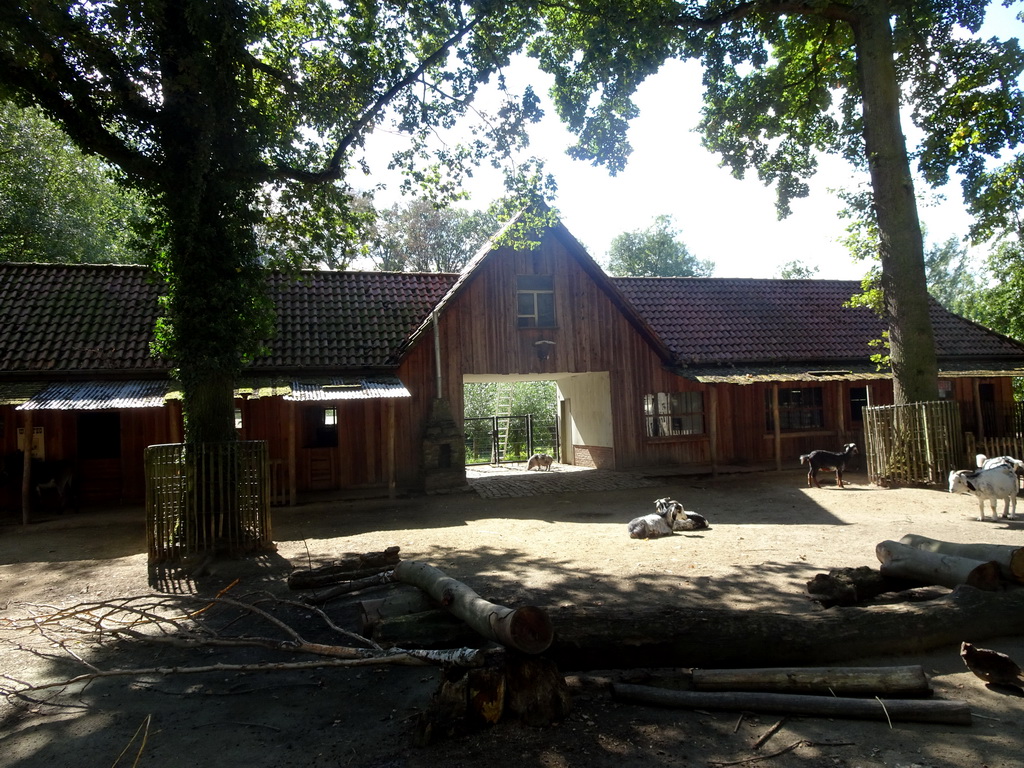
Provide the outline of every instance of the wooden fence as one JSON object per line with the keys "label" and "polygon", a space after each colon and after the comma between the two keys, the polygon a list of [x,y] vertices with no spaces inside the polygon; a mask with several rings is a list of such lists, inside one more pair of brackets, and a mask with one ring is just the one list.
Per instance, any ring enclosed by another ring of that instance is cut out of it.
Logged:
{"label": "wooden fence", "polygon": [[868,407],[864,408],[864,431],[869,481],[881,485],[944,485],[951,470],[961,468],[964,454],[964,438],[961,430],[959,408],[952,400],[901,405]]}
{"label": "wooden fence", "polygon": [[241,441],[229,443],[171,444],[149,446],[145,451],[147,534],[149,561],[153,563],[180,561],[189,555],[212,552],[239,556],[272,548],[269,506],[270,488],[267,444],[263,441]]}

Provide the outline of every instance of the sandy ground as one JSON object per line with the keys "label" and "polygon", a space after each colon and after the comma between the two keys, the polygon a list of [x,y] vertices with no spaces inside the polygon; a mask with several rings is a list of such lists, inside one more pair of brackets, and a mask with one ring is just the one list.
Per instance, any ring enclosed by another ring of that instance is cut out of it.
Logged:
{"label": "sandy ground", "polygon": [[[822,610],[806,597],[806,581],[834,567],[876,566],[875,544],[912,532],[950,541],[1022,544],[1024,521],[978,522],[975,500],[936,489],[881,489],[848,472],[848,488],[806,489],[803,474],[795,470],[704,479],[670,478],[632,488],[589,490],[578,482],[566,493],[488,499],[472,493],[388,500],[322,502],[273,511],[275,553],[240,563],[216,563],[209,575],[149,583],[142,512],[136,509],[90,511],[28,526],[0,525],[0,664],[1,684],[66,680],[92,666],[106,669],[264,661],[268,652],[236,649],[185,649],[116,644],[97,648],[85,637],[60,644],[13,628],[11,621],[45,609],[133,595],[213,594],[238,577],[231,595],[266,590],[280,593],[290,570],[323,564],[347,554],[400,546],[402,558],[428,561],[496,603],[550,608],[599,606],[616,611],[665,603],[802,613]],[[194,675],[144,672],[41,691],[0,704],[0,766],[364,766],[368,768],[415,768],[431,766],[702,766],[759,763],[773,766],[946,767],[1017,768],[1024,738],[1024,698],[989,688],[965,669],[955,646],[918,656],[855,660],[864,664],[922,664],[938,698],[967,701],[974,715],[971,726],[873,722],[792,716],[760,751],[751,745],[780,719],[777,715],[664,709],[615,701],[605,689],[573,678],[573,713],[555,727],[533,728],[512,722],[426,747],[412,747],[411,734],[441,675],[433,666],[254,672],[218,671]],[[660,496],[670,496],[710,519],[711,529],[653,541],[629,540],[624,523],[649,511]],[[1024,661],[1024,638],[1003,636],[983,643]],[[354,621],[351,599],[331,605],[339,624]]]}

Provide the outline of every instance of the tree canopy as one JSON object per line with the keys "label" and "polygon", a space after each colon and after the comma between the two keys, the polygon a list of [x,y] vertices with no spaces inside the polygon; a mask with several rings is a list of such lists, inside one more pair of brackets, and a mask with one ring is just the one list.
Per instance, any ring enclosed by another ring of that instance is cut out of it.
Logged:
{"label": "tree canopy", "polygon": [[671,216],[661,214],[648,229],[622,233],[612,240],[609,250],[609,270],[611,274],[621,276],[660,277],[706,277],[711,275],[715,264],[710,260],[700,260],[690,253],[686,246],[679,238],[680,233],[675,227]]}
{"label": "tree canopy", "polygon": [[137,229],[146,219],[145,201],[119,185],[110,168],[97,158],[83,155],[58,128],[35,109],[21,109],[0,101],[0,261],[103,263],[111,262],[140,263],[142,259]]}
{"label": "tree canopy", "polygon": [[883,313],[890,326],[891,359],[897,403],[937,398],[937,367],[927,301],[923,243],[901,113],[903,103],[924,138],[914,150],[919,169],[929,183],[943,183],[953,170],[961,174],[969,201],[997,194],[988,160],[1024,140],[1024,97],[1019,86],[1024,57],[1016,40],[981,40],[977,35],[988,3],[959,0],[864,0],[855,4],[833,0],[694,0],[690,2],[611,0],[601,3],[569,2],[548,9],[545,33],[531,44],[531,51],[555,78],[554,98],[558,112],[579,138],[571,153],[620,171],[630,152],[626,129],[637,111],[632,99],[638,85],[670,58],[700,58],[704,68],[705,105],[699,127],[706,147],[717,152],[738,177],[752,170],[778,190],[778,213],[785,216],[793,199],[808,194],[806,180],[816,169],[816,153],[836,152],[867,171],[871,180],[871,215],[877,225]]}
{"label": "tree canopy", "polygon": [[459,3],[431,0],[373,3],[339,0],[151,0],[116,2],[10,0],[0,5],[0,98],[39,107],[82,149],[119,168],[128,182],[151,197],[161,222],[154,265],[168,286],[160,334],[161,351],[174,361],[183,387],[187,442],[234,439],[232,387],[243,362],[257,353],[273,328],[265,277],[266,253],[282,262],[299,265],[305,253],[337,254],[361,240],[366,213],[353,204],[349,176],[372,172],[358,155],[371,131],[387,127],[406,138],[392,162],[405,171],[407,183],[432,188],[437,197],[458,192],[459,178],[475,161],[520,147],[525,126],[536,117],[536,99],[530,91],[504,102],[496,119],[482,122],[470,143],[428,151],[428,139],[468,112],[477,87],[500,71],[538,25],[530,7],[512,2]]}
{"label": "tree canopy", "polygon": [[459,272],[476,252],[500,228],[496,216],[482,211],[471,211],[449,206],[440,206],[425,198],[414,198],[404,205],[396,204],[380,212],[375,228],[371,257],[377,268],[383,271]]}

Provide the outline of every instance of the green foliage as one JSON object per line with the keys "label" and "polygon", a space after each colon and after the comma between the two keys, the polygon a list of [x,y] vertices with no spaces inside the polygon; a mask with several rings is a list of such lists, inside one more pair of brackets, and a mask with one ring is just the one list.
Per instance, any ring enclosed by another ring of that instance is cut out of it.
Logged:
{"label": "green foliage", "polygon": [[85,155],[75,147],[63,132],[34,108],[21,109],[12,104],[0,101],[0,260],[11,261],[71,263],[142,263],[143,257],[136,234],[146,219],[147,209],[142,197],[119,185],[112,170],[98,158]]}
{"label": "green foliage", "polygon": [[168,285],[165,314],[158,330],[160,351],[175,361],[183,385],[187,440],[214,441],[234,438],[230,388],[243,363],[258,353],[274,327],[264,273],[271,264],[345,264],[357,250],[354,243],[366,229],[369,213],[355,201],[349,177],[373,172],[358,153],[373,130],[390,130],[404,139],[391,164],[404,171],[409,185],[430,188],[437,201],[459,195],[462,178],[481,160],[499,158],[523,146],[526,126],[540,116],[533,92],[506,96],[496,116],[483,116],[470,142],[462,145],[439,144],[433,139],[469,112],[478,87],[505,67],[540,23],[530,5],[496,0],[472,4],[431,0],[366,3],[356,0],[185,0],[174,2],[39,3],[34,0],[8,0],[0,5],[0,98],[40,107],[80,148],[119,168],[131,184],[151,197],[160,211],[154,265]]}
{"label": "green foliage", "polygon": [[778,277],[782,279],[813,279],[820,269],[816,266],[807,265],[802,260],[791,260],[782,266],[779,271]]}
{"label": "green foliage", "polygon": [[473,463],[490,460],[492,417],[513,416],[510,429],[507,451],[503,458],[507,460],[526,460],[528,447],[523,417],[533,415],[533,450],[553,454],[555,450],[557,387],[554,381],[528,381],[530,382],[474,383],[464,385],[464,410],[466,434],[467,461]]}
{"label": "green foliage", "polygon": [[610,245],[608,270],[611,274],[619,276],[662,277],[706,277],[711,275],[714,269],[714,261],[700,260],[690,254],[686,246],[679,238],[680,233],[673,225],[673,217],[666,215],[656,217],[654,224],[649,228],[621,234],[614,238]]}
{"label": "green foliage", "polygon": [[498,222],[492,215],[479,211],[470,212],[460,208],[440,207],[425,198],[415,198],[403,206],[397,204],[381,212],[378,218],[371,257],[379,270],[388,271],[439,272],[458,273],[478,250],[498,230]]}

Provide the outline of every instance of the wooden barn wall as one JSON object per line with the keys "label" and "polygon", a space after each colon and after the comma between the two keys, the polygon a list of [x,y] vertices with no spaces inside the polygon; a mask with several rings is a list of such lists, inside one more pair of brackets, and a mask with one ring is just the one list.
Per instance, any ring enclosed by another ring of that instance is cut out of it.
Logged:
{"label": "wooden barn wall", "polygon": [[[446,307],[439,321],[443,384],[457,421],[461,424],[463,403],[462,382],[463,374],[553,376],[562,373],[609,372],[613,408],[611,415],[615,466],[619,468],[705,461],[708,454],[707,438],[646,440],[644,436],[643,397],[645,393],[701,389],[702,385],[684,380],[666,371],[659,356],[623,315],[622,311],[580,266],[557,237],[548,235],[537,250],[530,252],[497,251],[482,263],[454,301]],[[551,274],[554,278],[556,328],[517,328],[516,276],[522,274]],[[403,370],[419,370],[433,392],[433,334],[426,334],[410,356]],[[546,360],[538,358],[535,341],[555,341]],[[400,374],[411,390],[418,383]]]}
{"label": "wooden barn wall", "polygon": [[[43,428],[45,461],[68,461],[73,462],[78,501],[83,507],[110,504],[139,504],[144,501],[145,485],[143,454],[148,445],[180,441],[180,408],[176,402],[160,408],[145,408],[95,412],[68,412],[44,410],[32,411],[32,428]],[[17,451],[17,429],[24,427],[26,413],[7,406],[0,409],[0,417],[3,421],[2,440],[3,456],[9,456]],[[95,414],[110,416],[109,426],[119,428],[119,437],[110,442],[110,435],[94,435],[82,431],[80,416]],[[4,487],[0,500],[5,507],[20,506],[20,487]],[[88,446],[99,442],[117,447],[101,457],[89,457]]]}

